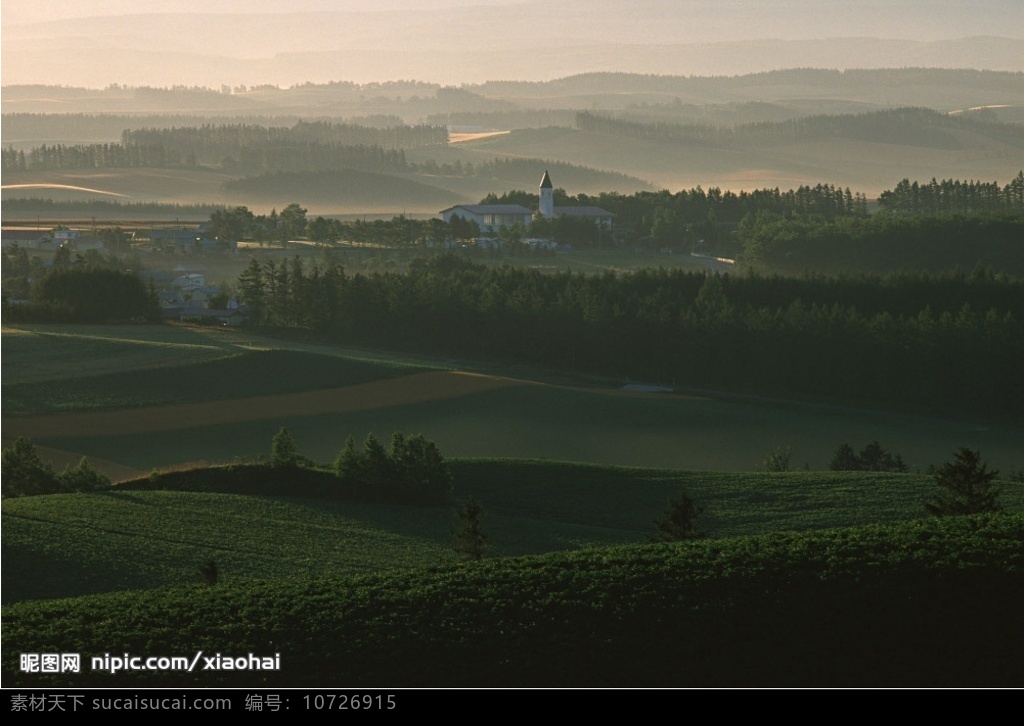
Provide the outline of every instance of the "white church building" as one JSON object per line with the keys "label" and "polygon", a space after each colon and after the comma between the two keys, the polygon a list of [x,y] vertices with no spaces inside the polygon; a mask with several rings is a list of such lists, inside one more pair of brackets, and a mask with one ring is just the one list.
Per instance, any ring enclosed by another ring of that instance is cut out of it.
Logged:
{"label": "white church building", "polygon": [[611,229],[613,214],[596,206],[554,206],[554,190],[549,174],[545,171],[540,184],[539,216],[546,218],[555,218],[565,216],[587,218],[605,228]]}
{"label": "white church building", "polygon": [[[483,232],[493,232],[503,226],[509,227],[517,223],[529,225],[535,215],[532,211],[520,205],[498,204],[478,204],[476,205],[456,205],[440,212],[445,222],[450,222],[453,216],[458,216],[468,221],[475,221]],[[554,206],[554,189],[548,172],[545,171],[540,183],[538,217],[552,219],[563,216],[586,218],[607,229],[611,229],[613,214],[598,207],[590,206]]]}

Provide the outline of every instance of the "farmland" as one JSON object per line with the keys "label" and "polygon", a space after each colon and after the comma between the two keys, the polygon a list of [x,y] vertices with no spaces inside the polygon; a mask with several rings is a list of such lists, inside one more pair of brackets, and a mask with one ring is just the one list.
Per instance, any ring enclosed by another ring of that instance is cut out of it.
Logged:
{"label": "farmland", "polygon": [[[878,669],[877,658],[898,664],[898,654],[881,646],[892,633],[913,632],[900,646],[922,653],[934,628],[957,630],[957,653],[999,629],[984,657],[996,663],[1019,641],[1011,570],[1021,546],[1019,513],[962,525],[919,519],[936,483],[924,470],[964,445],[983,450],[987,462],[1009,474],[1020,466],[1021,425],[1015,417],[939,418],[840,404],[828,398],[689,388],[655,394],[623,388],[634,379],[497,361],[410,354],[326,344],[297,329],[278,339],[245,331],[180,325],[18,325],[3,327],[3,443],[28,435],[58,467],[85,457],[120,483],[111,490],[6,499],[3,508],[5,651],[43,652],[56,648],[176,651],[191,648],[283,653],[289,673],[216,683],[305,684],[298,672],[332,673],[350,683],[421,685],[1007,685],[1019,683],[1019,670],[988,668],[967,673],[951,659]],[[484,504],[489,557],[477,566],[456,563],[450,543],[452,507],[386,504],[347,497],[330,469],[310,469],[323,485],[312,493],[297,472],[277,472],[266,464],[272,437],[284,425],[304,458],[329,464],[347,439],[401,431],[423,433],[449,457],[456,499],[472,496]],[[699,525],[712,539],[687,545],[644,545],[666,503],[685,491],[704,507]],[[900,454],[912,473],[822,472],[840,442],[859,448],[874,439]],[[957,619],[977,591],[999,599],[995,611],[963,628]],[[793,472],[756,472],[768,451],[791,448]],[[1001,502],[1010,513],[1024,510],[1024,490],[1003,478]],[[707,660],[721,638],[693,641],[693,633],[746,633]],[[773,654],[772,665],[741,661],[740,642]],[[885,618],[846,630],[867,603],[883,608]],[[824,643],[851,656],[807,660],[808,649]],[[17,676],[8,657],[3,673],[28,686],[66,682]],[[217,587],[196,584],[208,562],[216,566]],[[118,685],[154,684],[138,674],[120,674]],[[399,651],[430,653],[426,660],[389,657]],[[586,652],[593,658],[585,665],[558,654]],[[116,610],[119,636],[104,629]],[[232,612],[215,626],[206,614]],[[659,667],[634,657],[640,647]],[[192,683],[166,676],[160,685]]]}
{"label": "farmland", "polygon": [[4,6],[2,354],[2,685],[56,690],[12,704],[59,708],[62,689],[126,689],[122,705],[149,688],[197,689],[245,687],[246,710],[273,710],[261,688],[1024,687],[1024,638],[1024,72],[1024,10],[1004,0],[900,3],[884,19],[907,38],[878,38],[879,13],[860,7],[763,9],[751,3],[565,2],[474,0],[427,14],[407,3],[214,3],[146,15],[80,3],[8,1]]}
{"label": "farmland", "polygon": [[[197,566],[211,557],[217,561],[224,582],[261,578],[300,578],[353,575],[450,562],[455,558],[447,543],[453,516],[448,508],[383,505],[349,500],[298,498],[283,476],[276,496],[200,491],[145,491],[145,480],[111,492],[21,498],[4,504],[4,602],[179,585],[195,581]],[[796,472],[767,474],[678,471],[515,460],[453,460],[457,497],[472,496],[487,504],[486,526],[493,554],[509,556],[644,542],[654,532],[651,520],[682,490],[707,505],[701,526],[718,538],[909,520],[921,515],[921,502],[935,489],[931,476],[878,473]],[[1010,490],[1005,502],[1011,509],[1024,509],[1024,495]]]}
{"label": "farmland", "polygon": [[[920,520],[896,524],[661,545],[634,545],[345,577],[290,578],[234,581],[212,587],[196,585],[6,605],[3,668],[5,685],[56,686],[316,686],[328,682],[358,686],[706,686],[1019,687],[1024,677],[1018,655],[1022,633],[1020,582],[1022,519],[1020,514]],[[192,654],[199,652],[280,657],[281,669],[202,671],[102,670],[83,668],[82,673],[18,673],[18,652],[143,653]],[[973,606],[980,596],[986,604],[982,613]]]}
{"label": "farmland", "polygon": [[[990,665],[1020,641],[1013,573],[1020,551],[1022,421],[1004,376],[1013,369],[1019,302],[1013,233],[1000,255],[976,253],[998,269],[965,273],[932,248],[935,277],[906,271],[886,278],[705,276],[671,247],[603,246],[563,254],[476,249],[425,259],[420,245],[364,237],[326,246],[310,240],[247,243],[244,284],[239,255],[203,255],[208,279],[238,279],[244,301],[261,300],[245,329],[187,325],[84,325],[12,323],[30,306],[5,308],[3,390],[4,446],[26,436],[57,470],[86,458],[116,485],[5,499],[3,511],[5,645],[36,652],[59,648],[184,651],[190,648],[283,652],[293,671],[216,684],[309,684],[294,668],[355,682],[418,685],[1017,685],[1020,669],[989,667],[967,673],[956,659],[921,659],[932,631],[959,633],[949,652],[970,652],[984,638]],[[397,469],[343,468],[346,441],[386,441],[392,432],[421,434],[448,457],[441,496],[426,503],[388,499]],[[1000,503],[1010,514],[958,523],[920,520],[937,486],[931,470],[963,447],[980,450],[991,467],[1002,471]],[[698,504],[701,544],[647,546],[656,518],[683,494]],[[457,563],[452,499],[482,501],[488,545],[481,564]],[[839,444],[885,446],[907,471],[826,471]],[[542,129],[479,138],[469,145],[523,144],[563,131]],[[975,606],[976,592],[998,600],[996,611],[963,627],[957,615]],[[284,427],[295,442],[290,470],[268,455]],[[743,660],[750,644],[773,656],[770,665]],[[133,263],[172,255],[138,245]],[[312,279],[338,284],[314,303]],[[123,613],[116,638],[104,626],[113,610]],[[690,130],[657,126],[641,132],[673,136]],[[868,605],[882,609],[883,619],[857,620]],[[874,261],[902,269],[909,254]],[[941,232],[956,225],[938,216],[927,223]],[[129,673],[117,685],[156,683]],[[232,614],[215,623],[205,617],[220,607]],[[22,684],[54,685],[62,680],[25,678]],[[261,277],[273,294],[254,295]],[[814,655],[821,646],[844,657]]]}
{"label": "farmland", "polygon": [[[148,491],[146,473],[265,460],[273,433],[287,425],[305,457],[332,462],[346,437],[387,436],[393,431],[423,432],[451,457],[456,497],[473,496],[485,503],[493,554],[520,555],[642,542],[653,533],[652,519],[683,490],[706,506],[701,526],[715,537],[731,537],[910,520],[923,514],[921,503],[935,488],[929,475],[821,471],[838,443],[882,440],[918,472],[965,444],[980,448],[996,466],[1012,471],[1019,457],[1020,429],[832,406],[812,401],[777,400],[709,391],[652,394],[620,390],[621,382],[544,370],[352,349],[190,326],[23,326],[4,328],[4,445],[20,435],[32,437],[46,457],[63,466],[84,456],[116,480],[139,480],[111,492],[8,499],[4,505],[4,602],[181,585],[195,580],[198,564],[214,557],[227,583],[256,578],[341,577],[449,562],[450,510],[296,496],[285,478],[257,496],[237,490]],[[793,447],[796,469],[806,460],[808,471],[752,473],[767,452],[782,445]],[[1004,502],[1010,510],[1024,509],[1024,491],[1008,484]]]}
{"label": "farmland", "polygon": [[384,437],[397,430],[424,433],[449,456],[547,459],[657,468],[752,471],[775,446],[791,446],[795,467],[824,468],[833,450],[845,440],[859,446],[876,439],[902,454],[912,472],[945,460],[953,449],[965,445],[982,450],[997,469],[1019,468],[1020,425],[919,417],[827,405],[825,401],[769,399],[710,391],[669,394],[645,394],[618,390],[627,380],[576,378],[548,370],[345,349],[207,329],[155,326],[22,326],[4,329],[4,439],[27,435],[41,445],[145,470],[196,461],[221,462],[264,455],[275,430],[288,425],[305,456],[322,461],[332,460],[347,435],[361,439],[368,431]]}

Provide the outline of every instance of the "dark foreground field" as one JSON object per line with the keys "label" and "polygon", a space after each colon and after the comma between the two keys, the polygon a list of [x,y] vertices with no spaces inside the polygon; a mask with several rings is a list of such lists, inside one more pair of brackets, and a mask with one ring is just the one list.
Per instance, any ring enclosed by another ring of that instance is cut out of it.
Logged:
{"label": "dark foreground field", "polygon": [[[1017,687],[1024,685],[1021,568],[1024,564],[1024,516],[1005,515],[919,520],[900,524],[675,544],[639,545],[487,561],[348,578],[264,580],[119,593],[4,607],[4,686],[382,686],[822,686]],[[92,668],[91,657],[111,653],[180,655],[192,660],[202,654],[280,656],[280,670],[155,670],[112,673]],[[78,652],[85,658],[81,673],[25,674],[18,672],[18,652]]]}

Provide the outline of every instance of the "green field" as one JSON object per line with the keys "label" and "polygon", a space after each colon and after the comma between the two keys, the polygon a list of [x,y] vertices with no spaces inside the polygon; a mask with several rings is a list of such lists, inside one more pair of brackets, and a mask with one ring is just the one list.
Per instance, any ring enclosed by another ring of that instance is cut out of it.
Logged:
{"label": "green field", "polygon": [[[1024,515],[916,519],[905,523],[666,544],[621,546],[346,577],[251,579],[4,605],[3,679],[6,686],[120,687],[143,686],[315,686],[344,683],[352,687],[566,687],[726,687],[1020,687],[1024,681],[1020,652],[1024,637],[1019,569],[1024,562]],[[279,658],[279,667],[231,669],[128,669],[92,664],[101,654],[173,654],[187,661],[215,653]],[[18,653],[81,653],[81,672],[21,673]]]}
{"label": "green field", "polygon": [[[3,501],[3,598],[5,602],[178,585],[198,580],[198,567],[210,558],[216,561],[223,581],[351,575],[452,562],[456,556],[447,544],[454,515],[448,507],[412,507],[332,500],[201,492],[139,491],[135,489],[88,494],[36,496]],[[910,520],[924,515],[922,502],[936,490],[932,477],[908,474],[813,472],[754,474],[657,470],[517,460],[454,460],[456,497],[473,496],[484,504],[490,555],[521,555],[643,542],[655,533],[652,520],[665,509],[667,501],[685,492],[706,507],[699,526],[713,537],[727,537]],[[1007,483],[1003,503],[1011,511],[1024,511],[1024,491]],[[281,494],[289,493],[287,478],[280,481]]]}
{"label": "green field", "polygon": [[146,589],[197,581],[199,565],[214,558],[225,580],[244,578],[306,578],[327,575],[354,574],[437,563],[448,555],[444,543],[448,512],[367,505],[353,502],[326,502],[215,494],[159,492],[112,492],[86,495],[57,495],[5,501],[3,507],[4,601],[75,596],[86,593]]}
{"label": "green field", "polygon": [[[964,672],[951,656],[911,669],[884,643],[914,627],[901,646],[918,663],[931,631],[954,628],[982,591],[1003,605],[993,618],[975,619],[955,647],[970,653],[979,638],[998,643],[993,659],[1018,642],[1011,562],[1019,557],[1024,486],[1003,479],[1001,504],[1016,515],[967,527],[948,520],[923,520],[925,499],[937,492],[932,475],[820,471],[840,442],[859,448],[876,438],[916,470],[945,461],[961,446],[980,448],[989,464],[1006,472],[1020,466],[1021,427],[934,419],[718,392],[644,394],[619,390],[624,381],[577,379],[566,373],[360,351],[184,326],[22,326],[4,329],[4,444],[29,428],[44,451],[139,471],[161,468],[168,472],[100,492],[4,499],[2,512],[5,685],[14,672],[9,652],[282,652],[287,674],[232,674],[203,685],[316,684],[329,672],[349,683],[401,685],[1018,685],[1018,668]],[[315,496],[295,474],[248,479],[254,467],[236,466],[231,491],[218,490],[219,470],[173,474],[193,462],[240,462],[264,459],[280,426],[289,427],[303,456],[331,462],[348,436],[424,433],[451,460],[455,498],[476,497],[484,506],[489,558],[477,565],[458,564],[448,538],[455,522],[452,506],[416,507],[345,500],[331,488],[337,480],[320,472]],[[643,545],[670,500],[686,493],[704,508],[698,524],[711,540],[681,545]],[[793,466],[817,471],[750,473],[776,446],[793,446]],[[101,675],[105,685],[193,683],[173,676]],[[212,560],[220,577],[214,588],[199,584],[201,566]],[[740,645],[774,655],[770,666],[745,660]],[[871,603],[885,611],[884,622],[857,620]],[[193,491],[154,489],[175,481],[192,482]],[[828,654],[851,651],[852,657],[809,656],[826,641]],[[63,684],[93,684],[96,674]]]}
{"label": "green field", "polygon": [[[263,338],[240,332],[175,326],[24,326],[4,329],[4,444],[30,425],[52,433],[33,436],[36,444],[65,463],[85,456],[117,477],[208,462],[256,461],[269,453],[271,439],[282,425],[290,428],[301,454],[321,463],[334,460],[349,435],[360,441],[371,431],[386,442],[392,432],[422,433],[455,461],[456,496],[474,495],[485,503],[495,554],[523,554],[643,541],[667,501],[684,491],[707,507],[701,524],[712,534],[728,536],[902,520],[923,515],[921,503],[934,486],[930,476],[822,472],[836,446],[847,441],[857,450],[875,438],[904,458],[912,472],[946,461],[962,445],[980,449],[990,465],[1008,475],[1021,466],[1020,427],[925,418],[712,392],[701,395],[646,394],[618,391],[621,382],[580,380],[546,371],[500,370],[511,378],[480,375],[462,377],[445,369],[470,369],[472,364],[352,350]],[[380,505],[268,500],[218,494],[139,492],[102,495],[65,495],[4,502],[5,600],[152,587],[190,581],[202,559],[215,553],[228,577],[346,574],[436,563],[446,558],[450,510],[394,511]],[[768,450],[791,445],[794,473],[752,474]],[[336,411],[301,414],[295,406],[357,391],[358,406],[343,400]],[[1008,507],[1024,509],[1024,489],[1008,481],[1004,487]],[[105,417],[61,435],[57,430],[89,414]],[[288,554],[276,558],[278,541]]]}
{"label": "green field", "polygon": [[113,409],[178,403],[221,400],[251,396],[289,393],[353,385],[409,374],[425,369],[411,365],[334,357],[320,354],[283,350],[252,350],[210,360],[77,378],[70,378],[8,385],[4,387],[3,415],[35,415],[77,410]]}
{"label": "green field", "polygon": [[246,345],[237,339],[188,332],[183,328],[156,326],[4,326],[2,341],[4,361],[2,370],[5,399],[9,384],[60,380],[132,370],[179,366],[234,355]]}
{"label": "green field", "polygon": [[[448,456],[522,458],[692,470],[753,471],[766,453],[780,446],[793,447],[793,468],[825,469],[832,452],[844,441],[859,449],[874,439],[902,455],[912,472],[942,463],[963,445],[980,450],[992,467],[1007,473],[1021,468],[1022,426],[1000,422],[944,420],[825,405],[819,402],[766,399],[709,391],[697,396],[625,393],[617,390],[626,380],[574,380],[569,376],[514,367],[487,371],[481,363],[408,357],[262,338],[235,332],[168,326],[23,326],[2,336],[5,356],[3,397],[5,441],[13,440],[28,417],[67,411],[111,410],[119,429],[89,428],[72,434],[34,435],[38,445],[147,470],[195,461],[221,462],[266,455],[271,438],[281,425],[291,429],[303,454],[319,461],[331,461],[348,435],[360,440],[370,431],[385,439],[394,431],[425,434]],[[299,395],[376,381],[379,385],[359,407],[312,414],[275,413],[278,396]],[[460,369],[512,377],[490,379],[495,385],[450,392],[429,389],[445,379],[423,378],[421,397],[407,402],[396,392],[398,382],[410,387],[422,371]],[[251,415],[231,404],[242,400],[264,402],[261,413]],[[73,420],[62,416],[35,420],[35,429]],[[191,403],[193,408],[169,412],[164,405]],[[160,423],[172,415],[186,419]]]}

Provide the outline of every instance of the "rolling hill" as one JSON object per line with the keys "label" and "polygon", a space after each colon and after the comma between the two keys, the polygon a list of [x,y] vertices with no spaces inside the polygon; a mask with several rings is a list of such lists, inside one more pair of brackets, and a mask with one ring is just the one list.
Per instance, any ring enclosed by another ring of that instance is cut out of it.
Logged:
{"label": "rolling hill", "polygon": [[[680,543],[624,546],[340,578],[258,579],[5,605],[3,671],[4,685],[21,687],[258,686],[439,687],[724,687],[1019,687],[1024,680],[1019,654],[1023,637],[1019,575],[1023,520],[1020,514],[918,520],[897,524]],[[18,653],[81,653],[81,672],[20,673]],[[130,670],[103,654],[179,655],[182,664]],[[231,658],[231,668],[193,670],[188,664],[213,655]]]}

